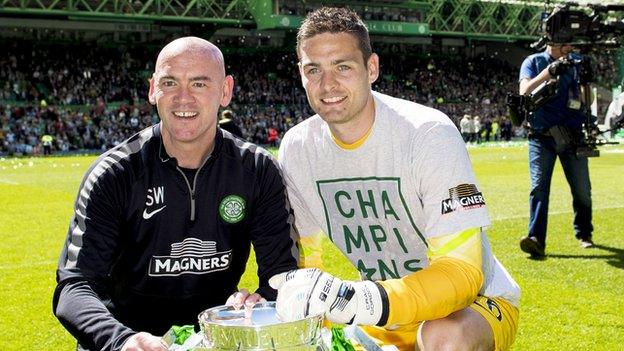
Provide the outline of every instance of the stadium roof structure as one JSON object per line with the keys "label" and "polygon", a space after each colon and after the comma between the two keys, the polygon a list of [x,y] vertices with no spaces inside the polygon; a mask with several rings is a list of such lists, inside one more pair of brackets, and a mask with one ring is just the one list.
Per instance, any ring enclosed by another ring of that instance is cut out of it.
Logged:
{"label": "stadium roof structure", "polygon": [[54,17],[64,16],[68,19],[114,21],[122,21],[151,22],[160,21],[210,23],[217,22],[225,25],[238,24],[254,24],[253,18],[249,12],[249,3],[254,1],[242,0],[193,0],[189,1],[175,0],[73,0],[66,1],[51,0],[0,0],[0,15],[6,14],[11,15]]}
{"label": "stadium roof structure", "polygon": [[[280,4],[288,3],[288,0],[142,0],[0,0],[0,16],[35,18],[50,18],[71,20],[133,23],[137,24],[162,23],[213,24],[220,27],[256,27],[260,29],[292,30],[298,27],[302,19],[302,14],[288,15],[282,14],[279,8]],[[544,11],[548,11],[559,2],[500,0],[380,0],[374,1],[345,0],[333,2],[339,6],[349,6],[365,9],[400,9],[407,13],[414,13],[418,21],[366,20],[372,34],[422,36],[451,36],[487,40],[534,40],[539,34],[539,24]],[[330,2],[317,0],[290,1],[312,9]],[[611,0],[600,0],[603,5]]]}

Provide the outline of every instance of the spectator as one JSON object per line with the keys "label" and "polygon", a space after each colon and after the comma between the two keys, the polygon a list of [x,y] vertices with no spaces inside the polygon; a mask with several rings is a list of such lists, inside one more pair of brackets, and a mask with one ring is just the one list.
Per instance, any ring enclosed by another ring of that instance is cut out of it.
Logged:
{"label": "spectator", "polygon": [[489,117],[485,117],[483,121],[482,133],[481,133],[486,142],[489,142],[492,132],[492,121]]}
{"label": "spectator", "polygon": [[465,142],[469,142],[471,138],[471,131],[472,127],[469,125],[472,123],[471,118],[471,116],[465,113],[463,117],[460,121],[460,131]]}
{"label": "spectator", "polygon": [[509,141],[512,137],[512,129],[513,131],[511,120],[505,116],[504,115],[501,119],[500,128],[501,140]]}
{"label": "spectator", "polygon": [[481,119],[479,115],[475,115],[473,119],[474,124],[473,131],[473,141],[477,143],[477,144],[481,143],[481,134],[483,130],[482,127]]}
{"label": "spectator", "polygon": [[278,133],[277,129],[275,127],[271,126],[270,128],[269,126],[268,132],[267,141],[269,145],[273,147],[277,147],[279,142]]}
{"label": "spectator", "polygon": [[240,138],[244,138],[242,132],[238,125],[234,119],[233,111],[229,110],[223,110],[221,114],[219,121],[218,120],[219,127],[223,129]]}
{"label": "spectator", "polygon": [[51,135],[47,134],[46,134],[41,137],[41,141],[43,148],[43,154],[46,155],[51,155],[52,149],[53,138]]}

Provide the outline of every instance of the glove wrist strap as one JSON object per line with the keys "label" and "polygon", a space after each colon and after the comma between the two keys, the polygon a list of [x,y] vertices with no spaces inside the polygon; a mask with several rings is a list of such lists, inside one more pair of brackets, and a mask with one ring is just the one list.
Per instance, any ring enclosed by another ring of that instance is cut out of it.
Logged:
{"label": "glove wrist strap", "polygon": [[380,283],[374,282],[374,283],[379,290],[379,292],[381,300],[381,308],[382,312],[379,320],[376,325],[379,326],[385,326],[387,323],[389,316],[389,310],[390,312],[389,303],[389,299],[386,291]]}
{"label": "glove wrist strap", "polygon": [[352,324],[365,325],[385,325],[387,321],[389,312],[387,295],[382,286],[372,281],[363,281],[355,284],[357,299],[357,312],[353,320]]}

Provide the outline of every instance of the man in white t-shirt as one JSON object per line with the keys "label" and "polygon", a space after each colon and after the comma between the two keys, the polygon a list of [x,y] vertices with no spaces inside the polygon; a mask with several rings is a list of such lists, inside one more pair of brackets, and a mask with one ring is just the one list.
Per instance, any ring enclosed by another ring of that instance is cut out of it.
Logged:
{"label": "man in white t-shirt", "polygon": [[473,124],[472,117],[468,114],[464,114],[464,115],[460,121],[460,131],[465,142],[469,142],[472,139],[471,130]]}
{"label": "man in white t-shirt", "polygon": [[[448,117],[441,112],[418,104],[373,92],[370,86],[379,76],[379,57],[372,52],[366,26],[353,11],[342,8],[321,8],[307,15],[298,33],[297,50],[301,77],[310,105],[317,114],[294,127],[284,136],[280,149],[279,160],[282,166],[301,246],[300,269],[272,277],[269,284],[278,289],[277,310],[281,318],[294,319],[321,312],[332,322],[363,325],[366,332],[383,343],[396,345],[400,350],[416,349],[508,350],[515,337],[518,319],[519,287],[492,254],[484,228],[490,224],[485,202],[473,173],[465,145],[458,131]],[[361,273],[362,282],[345,281],[322,271],[320,237],[328,236]]]}

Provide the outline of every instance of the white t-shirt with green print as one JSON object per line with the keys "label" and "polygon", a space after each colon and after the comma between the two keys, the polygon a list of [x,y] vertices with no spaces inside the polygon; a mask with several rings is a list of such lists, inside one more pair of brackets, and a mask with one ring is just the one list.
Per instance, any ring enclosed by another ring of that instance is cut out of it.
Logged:
{"label": "white t-shirt with green print", "polygon": [[[471,228],[488,226],[490,222],[486,206],[473,172],[465,145],[457,129],[443,112],[417,104],[374,92],[375,122],[367,139],[356,149],[343,149],[334,142],[327,124],[316,114],[288,131],[281,142],[279,158],[287,184],[290,201],[295,213],[295,224],[302,237],[325,233],[359,270],[363,279],[380,280],[399,278],[428,266],[427,249],[428,238],[452,234]],[[485,279],[481,294],[491,297],[502,297],[518,306],[520,289],[492,253],[485,233],[483,239],[483,270]]]}

